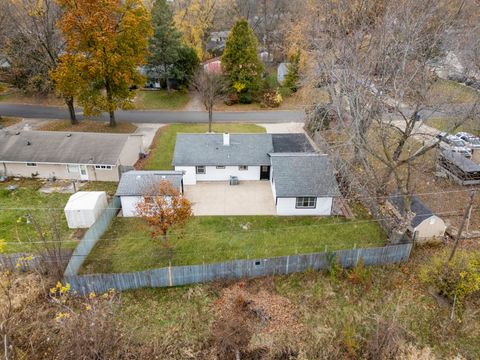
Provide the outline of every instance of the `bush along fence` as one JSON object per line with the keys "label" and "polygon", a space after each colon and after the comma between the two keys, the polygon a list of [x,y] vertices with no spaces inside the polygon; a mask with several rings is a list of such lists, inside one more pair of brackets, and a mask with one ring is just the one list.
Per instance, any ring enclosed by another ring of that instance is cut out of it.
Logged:
{"label": "bush along fence", "polygon": [[112,289],[119,291],[149,287],[168,287],[202,283],[217,280],[231,280],[302,272],[310,269],[315,270],[327,269],[333,261],[337,261],[342,267],[349,268],[355,266],[361,258],[365,265],[378,265],[408,261],[413,244],[409,243],[375,248],[363,248],[339,251],[287,256],[253,260],[238,260],[220,263],[199,265],[167,267],[139,272],[111,274],[73,275],[64,275],[64,281],[70,284],[71,288],[81,294],[87,294],[91,292],[102,293]]}
{"label": "bush along fence", "polygon": [[119,197],[115,196],[109,204],[107,208],[92,226],[87,231],[78,245],[75,249],[71,257],[64,274],[66,276],[76,275],[89,254],[98,241],[108,228],[112,221],[119,211],[121,206],[121,202]]}

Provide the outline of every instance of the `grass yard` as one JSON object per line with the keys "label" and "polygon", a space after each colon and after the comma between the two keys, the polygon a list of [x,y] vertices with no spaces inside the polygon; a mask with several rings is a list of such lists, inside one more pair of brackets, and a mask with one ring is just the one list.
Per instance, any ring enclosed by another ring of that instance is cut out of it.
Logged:
{"label": "grass yard", "polygon": [[0,116],[0,129],[3,128],[5,128],[16,124],[20,122],[21,120],[21,118],[13,117]]}
{"label": "grass yard", "polygon": [[447,80],[439,79],[434,84],[430,90],[429,96],[430,96],[434,99],[436,98],[444,100],[450,103],[460,104],[471,103],[475,103],[480,98],[480,93],[474,89],[456,82]]}
{"label": "grass yard", "polygon": [[[164,127],[159,130],[153,143],[151,151],[147,158],[142,164],[142,169],[147,170],[168,170],[172,169],[172,161],[176,138],[176,133],[204,133],[208,131],[208,124],[172,124]],[[261,133],[265,132],[265,128],[252,124],[236,124],[214,123],[213,126],[213,131],[220,133],[226,132],[235,133]]]}
{"label": "grass yard", "polygon": [[20,90],[8,87],[7,89],[0,93],[0,102],[19,104],[34,104],[52,106],[64,106],[65,104],[64,100],[53,95],[45,96],[33,96],[25,94]]}
{"label": "grass yard", "polygon": [[80,124],[72,125],[69,120],[56,120],[48,122],[42,126],[41,126],[39,130],[48,131],[80,132],[108,133],[133,133],[137,128],[135,124],[129,123],[118,123],[115,127],[111,127],[105,122],[99,121],[83,120],[78,123]]}
{"label": "grass yard", "polygon": [[[122,293],[118,319],[123,329],[133,335],[140,343],[157,344],[165,359],[184,359],[188,353],[188,358],[208,358],[215,350],[215,337],[220,336],[214,330],[214,323],[220,321],[216,310],[226,302],[225,293],[231,290],[255,299],[285,299],[289,308],[280,315],[294,318],[302,330],[300,334],[291,334],[288,329],[274,331],[266,334],[264,330],[270,323],[283,320],[276,318],[273,311],[270,318],[254,329],[249,345],[273,352],[283,348],[291,349],[293,353],[301,352],[301,356],[288,357],[292,359],[360,359],[368,358],[399,359],[480,359],[480,320],[478,313],[480,298],[476,297],[466,303],[461,318],[450,320],[451,304],[440,301],[434,296],[432,290],[422,283],[419,278],[420,269],[432,256],[442,251],[441,248],[417,248],[407,264],[368,268],[361,271],[346,271],[335,276],[329,275],[325,272],[311,272],[249,280],[238,283],[217,283],[162,289],[142,289]],[[409,346],[409,356],[367,357],[366,352],[374,343],[374,334],[379,334],[385,347],[393,345]],[[257,304],[261,310],[267,308],[260,300]],[[388,324],[393,330],[387,332],[382,324]]]}
{"label": "grass yard", "polygon": [[[28,223],[26,215],[30,213],[35,219],[44,224],[49,223],[52,218],[58,219],[61,231],[65,236],[65,247],[72,248],[76,247],[77,241],[72,238],[73,232],[69,230],[63,213],[63,209],[71,194],[62,194],[58,193],[46,194],[37,191],[42,185],[41,181],[29,179],[23,179],[19,181],[11,181],[0,183],[0,239],[7,241],[6,253],[11,253],[29,251],[35,251],[36,246],[29,243],[28,237],[32,237],[35,233],[33,230],[32,225]],[[8,185],[17,185],[18,189],[11,191],[7,190]]]}
{"label": "grass yard", "polygon": [[[385,243],[386,237],[375,222],[371,222],[369,218],[360,216],[350,222],[340,218],[253,216],[210,216],[208,217],[194,217],[187,225],[183,233],[172,233],[169,238],[173,246],[172,265],[185,265],[220,262],[235,259],[260,258],[300,253],[306,253],[353,248],[354,244],[358,247],[381,246]],[[151,240],[149,227],[142,218],[124,218],[118,217],[113,223],[87,259],[83,268],[83,273],[96,273],[129,272],[168,266],[169,260],[160,241]]]}
{"label": "grass yard", "polygon": [[[438,118],[432,118],[425,121],[426,125],[433,127],[441,131],[448,131],[452,129],[455,125],[456,119],[451,117],[440,117]],[[475,118],[477,119],[468,120],[456,129],[454,132],[455,133],[462,131],[469,132],[478,136],[480,136],[480,118]]]}
{"label": "grass yard", "polygon": [[134,102],[137,109],[152,109],[175,110],[180,110],[184,108],[188,103],[190,99],[190,96],[188,92],[185,92],[173,90],[169,92],[165,90],[138,90],[137,95]]}

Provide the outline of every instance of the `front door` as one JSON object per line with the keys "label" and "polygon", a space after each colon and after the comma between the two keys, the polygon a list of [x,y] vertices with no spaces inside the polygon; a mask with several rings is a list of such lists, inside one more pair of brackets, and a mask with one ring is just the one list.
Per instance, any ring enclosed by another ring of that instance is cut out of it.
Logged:
{"label": "front door", "polygon": [[88,174],[87,167],[84,165],[79,165],[80,180],[88,180]]}
{"label": "front door", "polygon": [[260,171],[260,180],[270,180],[270,166],[261,166]]}

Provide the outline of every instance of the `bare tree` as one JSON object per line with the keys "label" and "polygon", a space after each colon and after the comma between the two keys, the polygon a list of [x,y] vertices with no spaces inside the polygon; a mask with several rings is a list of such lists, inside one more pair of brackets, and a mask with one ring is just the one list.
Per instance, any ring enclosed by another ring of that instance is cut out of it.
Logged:
{"label": "bare tree", "polygon": [[[9,32],[4,34],[4,39],[0,38],[0,54],[2,51],[11,66],[8,76],[9,81],[22,90],[35,94],[48,94],[53,92],[53,84],[49,74],[57,66],[60,54],[65,51],[65,42],[57,25],[61,15],[61,10],[55,0],[42,0],[38,1],[28,0],[4,0],[0,9],[0,28],[8,28]],[[64,99],[68,108],[72,123],[76,122],[73,97],[67,95]]]}
{"label": "bare tree", "polygon": [[208,132],[212,132],[213,112],[215,103],[224,99],[227,92],[227,86],[222,74],[212,71],[207,71],[203,69],[197,72],[192,82],[192,86],[198,93],[205,108],[208,113]]}
{"label": "bare tree", "polygon": [[[322,2],[312,16],[310,21],[317,21],[316,33],[309,44],[310,72],[309,82],[312,87],[318,86],[321,79],[325,79],[324,85],[331,98],[330,108],[336,112],[338,121],[336,129],[344,140],[343,146],[336,145],[331,151],[337,154],[349,168],[345,173],[358,174],[359,170],[370,196],[385,195],[393,177],[395,186],[405,198],[404,205],[409,206],[408,195],[411,191],[411,167],[424,155],[436,147],[438,142],[431,133],[426,133],[417,120],[421,115],[452,110],[447,97],[432,96],[432,90],[437,80],[431,68],[432,61],[442,54],[442,45],[446,35],[457,25],[463,5],[462,1],[454,2],[423,0],[404,0],[397,2],[374,1],[370,2],[334,1]],[[476,114],[477,106],[473,104],[457,110],[454,114],[457,120],[452,129]]]}

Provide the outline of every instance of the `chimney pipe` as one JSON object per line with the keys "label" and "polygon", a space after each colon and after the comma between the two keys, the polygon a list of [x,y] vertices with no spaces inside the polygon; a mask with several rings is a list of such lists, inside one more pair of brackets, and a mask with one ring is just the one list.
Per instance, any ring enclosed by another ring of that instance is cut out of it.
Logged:
{"label": "chimney pipe", "polygon": [[224,133],[223,136],[223,145],[226,146],[230,146],[230,134],[228,133]]}

